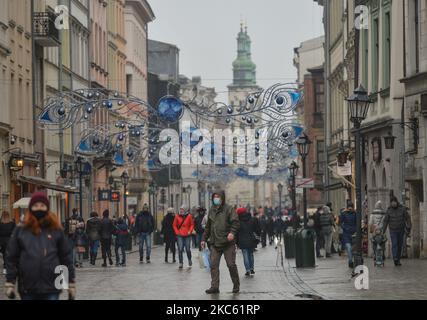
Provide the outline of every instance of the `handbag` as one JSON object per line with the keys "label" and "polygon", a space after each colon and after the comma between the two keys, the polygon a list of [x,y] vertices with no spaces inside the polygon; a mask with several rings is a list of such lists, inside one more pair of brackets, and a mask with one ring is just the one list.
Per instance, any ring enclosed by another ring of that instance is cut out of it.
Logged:
{"label": "handbag", "polygon": [[202,250],[200,253],[202,257],[203,261],[204,268],[206,268],[209,272],[211,268],[210,257],[210,253],[209,249],[205,248],[207,249]]}

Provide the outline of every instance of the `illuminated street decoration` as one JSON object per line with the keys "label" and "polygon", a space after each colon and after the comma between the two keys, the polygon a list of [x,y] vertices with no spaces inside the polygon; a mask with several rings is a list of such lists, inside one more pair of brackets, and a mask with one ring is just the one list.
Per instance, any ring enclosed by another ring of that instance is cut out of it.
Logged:
{"label": "illuminated street decoration", "polygon": [[[266,90],[249,94],[245,104],[235,107],[222,103],[216,103],[206,106],[203,101],[198,101],[196,89],[193,98],[186,102],[174,96],[166,96],[160,99],[155,107],[140,99],[129,95],[102,89],[84,89],[73,91],[67,91],[47,99],[45,106],[38,119],[41,129],[57,131],[77,126],[81,126],[81,136],[74,153],[84,157],[109,157],[116,166],[130,166],[148,163],[149,170],[156,170],[164,167],[159,160],[159,152],[165,141],[159,141],[160,133],[171,125],[180,121],[186,111],[191,118],[195,116],[215,125],[220,124],[224,127],[233,127],[249,128],[257,130],[254,137],[246,137],[245,146],[255,148],[257,157],[260,148],[258,139],[263,130],[267,130],[269,173],[274,172],[275,163],[282,167],[284,162],[297,156],[294,143],[304,129],[299,124],[295,110],[302,97],[302,92],[296,88],[296,84],[276,84]],[[101,109],[110,110],[115,116],[114,122],[94,127],[90,126],[93,116]],[[223,167],[224,176],[248,177],[244,168],[232,168]],[[219,165],[212,167],[213,171],[205,170],[203,174],[207,178],[212,174],[219,178]],[[191,149],[198,144],[191,143]],[[182,135],[191,135],[191,131]],[[200,128],[192,127],[193,131]]]}

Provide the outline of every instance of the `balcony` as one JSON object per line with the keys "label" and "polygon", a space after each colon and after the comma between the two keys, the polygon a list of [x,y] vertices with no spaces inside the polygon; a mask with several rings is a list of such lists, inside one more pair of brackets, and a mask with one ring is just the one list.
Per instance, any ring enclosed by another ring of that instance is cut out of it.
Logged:
{"label": "balcony", "polygon": [[50,12],[35,12],[33,15],[34,39],[37,44],[43,47],[56,47],[60,45],[59,36],[59,30],[55,26],[55,21],[56,17],[54,13]]}

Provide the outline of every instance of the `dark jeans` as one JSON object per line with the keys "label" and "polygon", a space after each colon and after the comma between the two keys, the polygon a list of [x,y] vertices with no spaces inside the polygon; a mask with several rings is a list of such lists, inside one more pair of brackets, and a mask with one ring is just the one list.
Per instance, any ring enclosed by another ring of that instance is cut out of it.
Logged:
{"label": "dark jeans", "polygon": [[21,295],[21,299],[24,300],[59,300],[59,293],[48,293],[46,294],[25,294]]}
{"label": "dark jeans", "polygon": [[165,258],[166,262],[168,259],[168,254],[170,250],[173,256],[173,260],[175,263],[176,259],[176,240],[172,238],[171,239],[167,238],[165,240]]}
{"label": "dark jeans", "polygon": [[261,231],[261,243],[263,248],[266,247],[267,241],[267,233],[265,231]]}
{"label": "dark jeans", "polygon": [[242,249],[242,251],[246,272],[249,272],[254,270],[254,253],[253,249]]}
{"label": "dark jeans", "polygon": [[316,234],[316,255],[319,257],[321,254],[320,250],[324,247],[324,238],[322,233],[320,232],[322,231],[317,231]]}
{"label": "dark jeans", "polygon": [[92,256],[95,260],[98,252],[98,249],[100,244],[100,240],[90,240],[89,243],[89,251],[91,256]]}
{"label": "dark jeans", "polygon": [[222,255],[224,255],[226,262],[234,287],[239,288],[240,284],[238,269],[236,263],[236,247],[234,244],[228,246],[224,248],[217,248],[213,246],[210,247],[211,252],[211,276],[212,280],[211,284],[211,288],[215,289],[219,289],[220,281],[220,272],[219,268]]}
{"label": "dark jeans", "polygon": [[[116,264],[126,264],[126,258],[125,245],[115,245],[115,252],[116,260]],[[121,262],[120,260],[120,252],[122,257]]]}
{"label": "dark jeans", "polygon": [[140,258],[142,259],[144,255],[144,242],[146,245],[146,251],[147,249],[146,256],[147,260],[150,260],[151,254],[151,234],[147,233],[140,233],[139,236],[140,240],[139,245],[139,250]]}
{"label": "dark jeans", "polygon": [[111,244],[112,240],[110,239],[101,239],[101,245],[102,257],[104,260],[104,262],[107,258],[110,259],[111,259],[112,255],[111,250]]}
{"label": "dark jeans", "polygon": [[183,262],[183,255],[184,247],[185,249],[189,263],[192,259],[191,250],[191,236],[185,237],[178,236],[177,239],[178,243],[178,247],[179,263],[182,264]]}
{"label": "dark jeans", "polygon": [[403,229],[402,231],[394,232],[390,231],[390,235],[392,244],[392,252],[394,261],[400,261],[402,252],[403,242],[405,233]]}
{"label": "dark jeans", "polygon": [[4,241],[3,240],[0,244],[0,253],[2,254],[3,262],[3,268],[6,268],[6,251],[8,243]]}

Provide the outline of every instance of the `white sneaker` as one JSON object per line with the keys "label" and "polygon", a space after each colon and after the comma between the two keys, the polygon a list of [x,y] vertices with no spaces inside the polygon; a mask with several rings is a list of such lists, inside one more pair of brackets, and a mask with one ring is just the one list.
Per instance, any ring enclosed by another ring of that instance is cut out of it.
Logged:
{"label": "white sneaker", "polygon": [[6,269],[3,269],[3,275],[6,275],[7,272]]}

